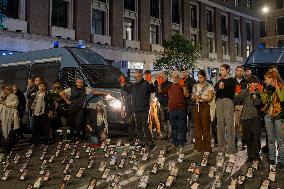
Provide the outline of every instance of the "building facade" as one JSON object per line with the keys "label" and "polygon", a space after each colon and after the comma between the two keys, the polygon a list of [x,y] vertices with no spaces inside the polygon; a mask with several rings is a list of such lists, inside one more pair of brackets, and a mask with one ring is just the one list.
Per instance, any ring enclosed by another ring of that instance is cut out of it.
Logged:
{"label": "building facade", "polygon": [[263,10],[261,16],[262,20],[260,23],[260,32],[261,42],[265,44],[267,48],[268,47],[284,47],[284,1],[282,0],[273,0],[267,1],[269,0],[263,0],[261,5]]}
{"label": "building facade", "polygon": [[125,70],[125,62],[132,63],[142,63],[145,69],[152,69],[157,53],[163,50],[163,41],[168,39],[175,33],[183,34],[195,42],[200,44],[202,48],[202,54],[196,66],[201,69],[216,68],[226,62],[234,68],[238,65],[243,63],[251,51],[258,47],[260,34],[259,27],[260,19],[255,15],[259,8],[257,0],[138,0],[10,0],[6,12],[7,17],[6,21],[7,31],[0,32],[0,42],[1,50],[21,51],[22,52],[51,48],[56,37],[62,46],[75,46],[78,40],[83,40],[91,45],[92,49],[100,54],[113,65]]}

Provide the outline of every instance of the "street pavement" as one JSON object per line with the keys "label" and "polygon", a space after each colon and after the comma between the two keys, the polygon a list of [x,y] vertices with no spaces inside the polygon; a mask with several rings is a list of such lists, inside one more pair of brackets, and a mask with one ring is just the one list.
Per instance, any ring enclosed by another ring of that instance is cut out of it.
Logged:
{"label": "street pavement", "polygon": [[[63,142],[60,156],[54,159],[53,163],[47,163],[47,169],[50,173],[49,181],[42,183],[42,189],[52,189],[59,188],[62,181],[65,176],[62,172],[67,164],[62,164],[63,159],[67,156],[67,160],[73,159],[74,161],[70,174],[71,176],[70,182],[67,187],[69,189],[87,189],[88,184],[93,177],[97,179],[97,188],[109,188],[111,183],[101,178],[103,173],[98,170],[102,161],[107,161],[107,167],[111,169],[110,175],[121,174],[120,184],[123,188],[136,189],[142,176],[137,176],[136,171],[133,170],[133,164],[128,163],[124,168],[120,169],[117,164],[113,166],[109,165],[111,157],[105,158],[104,156],[105,152],[99,147],[95,149],[96,155],[93,168],[89,169],[87,167],[89,163],[89,153],[86,152],[87,147],[84,147],[84,143],[79,143],[77,148],[80,153],[80,158],[78,159],[71,155],[73,148],[73,144],[65,152],[63,149],[68,142]],[[27,167],[28,172],[27,179],[23,181],[19,180],[21,174],[19,170],[26,161],[25,154],[30,148],[22,143],[13,152],[10,159],[10,166],[7,168],[12,171],[7,181],[0,181],[0,189],[25,189],[30,184],[35,182],[39,175],[41,165],[44,160],[49,160],[51,156],[55,154],[58,143],[49,146],[44,158],[40,160],[43,150],[47,147],[43,146],[34,147],[32,155]],[[147,188],[156,189],[160,182],[165,183],[169,174],[168,165],[170,160],[177,162],[178,155],[177,153],[180,149],[171,148],[171,144],[164,140],[156,140],[156,148],[149,153],[149,159],[143,163],[141,160],[141,155],[136,151],[137,160],[145,167],[144,175],[149,175],[149,183]],[[185,155],[183,163],[177,163],[179,170],[176,181],[171,188],[190,188],[190,180],[193,174],[187,171],[191,163],[201,164],[203,154],[193,150],[193,145],[188,145],[181,150]],[[245,163],[246,157],[246,151],[239,151],[236,155],[236,160],[232,174],[225,173],[225,166],[217,169],[221,176],[221,188],[228,188],[232,178],[236,178],[240,175],[245,175],[248,168],[252,165]],[[268,174],[269,166],[267,162],[266,156],[262,154],[262,161],[258,170],[254,172],[254,178],[246,178],[245,182],[243,186],[238,186],[238,189],[259,189],[262,179],[268,178]],[[201,189],[212,188],[214,179],[208,177],[210,166],[215,166],[217,153],[215,147],[213,153],[209,154],[208,163],[206,167],[200,167],[200,174],[197,180]],[[164,168],[159,170],[157,174],[150,174],[152,167],[157,161],[160,150],[165,147],[168,148],[168,152],[165,154],[166,160]],[[284,170],[277,170],[276,181],[271,183],[271,188],[284,188]],[[115,147],[118,139],[114,139],[111,143],[118,153],[118,163],[125,148],[121,147]],[[86,168],[82,179],[75,176],[80,168]],[[7,154],[0,154],[1,163],[6,161]],[[13,160],[17,154],[20,155],[19,162],[15,164]],[[3,163],[0,164],[0,179],[3,175]],[[120,139],[123,144],[129,142],[125,139]],[[126,157],[129,161],[130,154]]]}

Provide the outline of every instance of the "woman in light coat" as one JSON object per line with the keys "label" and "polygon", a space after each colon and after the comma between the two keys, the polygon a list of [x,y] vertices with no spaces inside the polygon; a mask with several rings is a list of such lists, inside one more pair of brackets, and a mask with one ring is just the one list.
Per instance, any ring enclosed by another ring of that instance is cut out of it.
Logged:
{"label": "woman in light coat", "polygon": [[20,127],[19,122],[19,117],[17,108],[19,101],[18,102],[18,97],[14,94],[13,93],[12,86],[8,85],[4,85],[3,88],[3,92],[1,93],[0,104],[0,118],[2,130],[2,136],[6,139],[8,139],[9,134],[11,130],[15,130],[19,128]]}

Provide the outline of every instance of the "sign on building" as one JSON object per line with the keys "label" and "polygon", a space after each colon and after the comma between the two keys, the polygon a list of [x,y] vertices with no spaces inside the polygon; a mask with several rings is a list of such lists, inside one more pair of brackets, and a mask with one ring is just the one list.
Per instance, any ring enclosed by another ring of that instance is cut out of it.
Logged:
{"label": "sign on building", "polygon": [[145,65],[141,62],[128,62],[128,69],[134,70],[132,69],[138,69],[143,70],[143,65]]}

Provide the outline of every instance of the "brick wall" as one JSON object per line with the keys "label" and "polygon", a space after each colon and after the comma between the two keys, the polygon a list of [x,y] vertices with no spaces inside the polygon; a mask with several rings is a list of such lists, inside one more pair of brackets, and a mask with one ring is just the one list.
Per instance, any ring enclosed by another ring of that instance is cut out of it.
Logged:
{"label": "brick wall", "polygon": [[142,50],[150,50],[150,28],[149,30],[150,22],[150,1],[140,0],[139,3],[139,7],[138,14],[139,12],[138,25],[138,33],[140,44],[141,51]]}
{"label": "brick wall", "polygon": [[202,55],[200,56],[204,57],[208,57],[208,51],[209,53],[208,49],[207,34],[207,12],[206,5],[202,3],[200,3],[200,20],[203,20],[200,23],[199,29],[200,37],[200,43],[202,50]]}
{"label": "brick wall", "polygon": [[183,34],[188,37],[190,37],[190,17],[191,19],[190,14],[190,2],[192,1],[188,0],[183,0],[182,3],[181,10],[183,17],[182,15],[183,30]]}
{"label": "brick wall", "polygon": [[260,40],[259,41],[260,37],[260,26],[259,22],[253,21],[252,29],[253,43],[253,48],[256,49],[258,48]]}
{"label": "brick wall", "polygon": [[241,54],[245,61],[246,57],[246,49],[247,41],[246,26],[246,19],[242,17],[241,16],[241,21],[240,19],[241,25],[241,48],[242,54]]}
{"label": "brick wall", "polygon": [[228,27],[229,34],[228,43],[229,53],[231,61],[235,61],[235,57],[236,57],[235,53],[234,42],[235,41],[234,36],[234,14],[230,13],[228,15],[228,22],[229,20],[228,24],[230,25],[228,25],[229,29]]}
{"label": "brick wall", "polygon": [[110,0],[110,33],[112,41],[112,45],[114,46],[123,47],[123,26],[124,8],[124,1],[122,0]]}
{"label": "brick wall", "polygon": [[91,17],[92,13],[91,10],[92,4],[92,0],[74,0],[74,26],[76,33],[76,39],[79,40],[84,40],[87,42],[91,42]]}
{"label": "brick wall", "polygon": [[215,8],[215,42],[216,40],[215,44],[216,44],[215,46],[218,60],[219,59],[223,59],[222,47],[222,43],[221,28],[221,10]]}
{"label": "brick wall", "polygon": [[29,33],[41,35],[49,35],[49,6],[50,8],[49,0],[27,0],[27,4],[28,6],[27,10],[28,30]]}
{"label": "brick wall", "polygon": [[163,2],[161,6],[162,18],[162,41],[169,39],[171,37],[172,29],[172,23],[171,6],[171,0],[164,0],[164,4]]}

